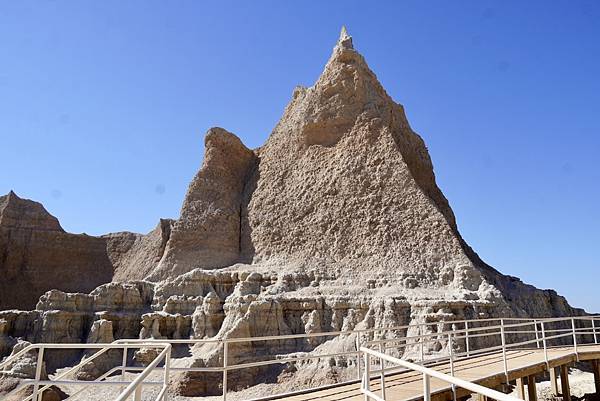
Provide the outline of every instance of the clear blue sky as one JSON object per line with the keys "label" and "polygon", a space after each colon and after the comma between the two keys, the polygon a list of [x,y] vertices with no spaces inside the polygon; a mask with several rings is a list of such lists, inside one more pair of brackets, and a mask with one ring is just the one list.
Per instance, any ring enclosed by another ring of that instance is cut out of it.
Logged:
{"label": "clear blue sky", "polygon": [[315,1],[311,2],[89,1],[1,1],[0,6],[0,127],[1,145],[0,193],[13,189],[21,196],[41,201],[68,231],[95,234],[124,230],[147,232],[163,217],[177,217],[186,188],[202,161],[204,132],[211,126],[221,126],[239,135],[247,146],[260,147],[276,123],[297,84],[313,85],[329,55],[343,23],[347,25],[356,45],[393,98],[404,105],[411,124],[429,146],[439,184],[454,209],[462,234],[484,260],[502,271],[544,288],[555,288],[577,306],[599,312],[600,250],[600,1],[527,1],[395,2]]}

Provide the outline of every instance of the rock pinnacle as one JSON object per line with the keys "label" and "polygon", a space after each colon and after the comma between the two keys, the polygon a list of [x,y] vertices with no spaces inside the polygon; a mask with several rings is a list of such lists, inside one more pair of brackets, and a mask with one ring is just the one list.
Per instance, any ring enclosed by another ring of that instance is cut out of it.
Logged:
{"label": "rock pinnacle", "polygon": [[349,35],[345,26],[342,26],[339,39],[338,38],[337,46],[348,49],[353,49],[352,37]]}

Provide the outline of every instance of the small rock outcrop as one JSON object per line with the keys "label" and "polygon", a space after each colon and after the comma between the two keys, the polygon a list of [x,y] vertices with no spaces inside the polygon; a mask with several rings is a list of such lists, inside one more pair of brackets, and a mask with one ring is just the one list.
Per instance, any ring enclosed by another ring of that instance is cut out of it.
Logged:
{"label": "small rock outcrop", "polygon": [[153,272],[163,255],[168,241],[170,237],[172,228],[174,221],[170,219],[161,219],[156,228],[146,235],[128,232],[113,233],[102,236],[106,243],[108,257],[112,264],[114,272],[113,281],[138,280],[142,280],[148,275]]}
{"label": "small rock outcrop", "polygon": [[[95,380],[115,366],[119,365],[122,360],[122,351],[115,349],[111,349],[98,356],[84,364],[79,369],[76,374],[77,380]],[[93,322],[86,340],[87,343],[101,343],[106,344],[114,342],[113,331],[114,333],[113,321],[100,318]],[[99,350],[91,350],[84,355],[84,361],[89,356],[93,354]]]}

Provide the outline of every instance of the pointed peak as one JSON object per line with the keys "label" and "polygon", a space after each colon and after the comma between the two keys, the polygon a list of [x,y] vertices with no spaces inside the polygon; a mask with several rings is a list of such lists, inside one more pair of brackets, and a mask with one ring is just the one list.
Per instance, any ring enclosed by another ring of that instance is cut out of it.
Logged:
{"label": "pointed peak", "polygon": [[339,38],[336,47],[341,47],[347,49],[353,49],[352,37],[349,35],[345,26],[342,26]]}
{"label": "pointed peak", "polygon": [[63,231],[58,220],[47,211],[41,203],[26,199],[20,198],[12,189],[8,194],[0,197],[0,226],[4,227],[15,228],[37,229],[57,231]]}
{"label": "pointed peak", "polygon": [[340,39],[342,39],[346,37],[349,37],[349,35],[347,31],[347,29],[345,25],[342,25],[340,35]]}
{"label": "pointed peak", "polygon": [[0,196],[0,205],[2,205],[0,208],[6,207],[9,203],[15,202],[21,200],[12,189],[6,195]]}

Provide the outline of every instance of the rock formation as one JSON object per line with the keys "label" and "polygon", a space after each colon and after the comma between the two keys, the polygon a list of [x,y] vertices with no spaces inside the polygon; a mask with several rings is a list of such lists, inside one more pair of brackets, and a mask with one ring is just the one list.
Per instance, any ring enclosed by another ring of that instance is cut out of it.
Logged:
{"label": "rock formation", "polygon": [[211,269],[228,266],[238,261],[240,257],[240,238],[242,219],[241,211],[245,184],[257,159],[254,153],[243,145],[236,136],[220,128],[213,128],[206,134],[205,145],[206,149],[203,166],[190,185],[181,212],[181,217],[175,222],[163,256],[157,267],[148,277],[154,280],[172,278],[198,267]]}
{"label": "rock formation", "polygon": [[48,213],[40,203],[20,198],[12,191],[7,195],[0,197],[0,309],[16,308],[21,309],[33,309],[39,297],[50,289],[77,292],[89,292],[97,286],[110,281],[113,274],[112,266],[107,256],[106,246],[103,240],[83,234],[79,235],[65,233],[56,218]]}
{"label": "rock formation", "polygon": [[[244,337],[396,326],[428,322],[449,322],[453,320],[505,316],[562,316],[582,314],[552,290],[539,290],[486,265],[460,236],[450,205],[436,184],[432,164],[423,140],[410,127],[402,107],[389,97],[344,29],[321,76],[311,88],[295,88],[291,102],[264,146],[254,150],[247,149],[235,135],[217,127],[206,133],[204,164],[190,185],[178,220],[162,220],[150,234],[115,233],[101,237],[108,263],[114,270],[114,282],[102,285],[88,294],[70,294],[58,285],[41,297],[35,311],[0,311],[0,350],[6,353],[19,337],[29,341],[96,341],[100,338],[179,338]],[[354,336],[328,341],[323,337],[291,341],[240,343],[229,349],[229,363],[243,363],[278,354],[308,351],[353,350]],[[311,372],[301,380],[327,382],[332,368],[339,377],[353,361],[342,359],[327,362],[326,370],[307,363],[286,371],[264,368],[230,372],[233,389],[280,377],[301,377],[302,370]],[[219,380],[205,374],[181,374],[176,381],[179,393],[186,395],[219,393]],[[185,363],[194,366],[220,366],[223,356],[221,345],[212,344],[195,345]],[[63,233],[55,219],[28,217],[38,226],[48,226],[52,233]],[[105,367],[92,366],[81,374],[96,377]],[[145,362],[153,351],[144,350],[135,357]],[[7,217],[13,226],[25,225],[21,218]],[[445,344],[432,344],[431,349],[440,349]],[[67,363],[66,357],[55,366]]]}
{"label": "rock formation", "polygon": [[140,280],[144,278],[153,271],[158,263],[161,259],[170,236],[173,223],[173,220],[167,219],[161,219],[159,223],[155,229],[146,235],[128,232],[113,233],[102,236],[106,243],[108,257],[113,267],[114,272],[113,281]]}

